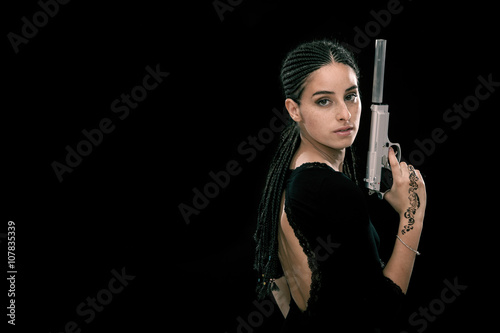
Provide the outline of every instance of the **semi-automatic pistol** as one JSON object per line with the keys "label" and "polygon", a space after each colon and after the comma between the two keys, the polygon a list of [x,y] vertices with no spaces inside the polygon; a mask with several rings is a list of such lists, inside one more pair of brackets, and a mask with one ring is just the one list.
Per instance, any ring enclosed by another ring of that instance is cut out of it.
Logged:
{"label": "semi-automatic pistol", "polygon": [[379,199],[383,199],[384,194],[392,187],[392,174],[388,158],[389,148],[393,147],[399,162],[401,158],[401,151],[399,143],[391,143],[388,137],[389,114],[388,110],[389,106],[386,104],[382,104],[386,50],[386,40],[381,39],[377,39],[375,45],[375,57],[373,87],[372,96],[371,115],[370,138],[365,182],[370,194],[377,193]]}

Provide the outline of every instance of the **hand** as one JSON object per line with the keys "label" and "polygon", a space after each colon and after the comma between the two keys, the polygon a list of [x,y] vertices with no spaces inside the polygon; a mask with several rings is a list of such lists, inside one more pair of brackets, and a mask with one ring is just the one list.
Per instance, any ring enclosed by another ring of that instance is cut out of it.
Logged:
{"label": "hand", "polygon": [[414,169],[412,165],[408,165],[404,162],[398,163],[394,151],[391,147],[389,150],[389,160],[392,171],[393,180],[393,184],[391,188],[384,196],[386,200],[405,221],[405,228],[411,230],[415,223],[422,224],[426,206],[426,193],[425,184],[422,176],[419,170]]}

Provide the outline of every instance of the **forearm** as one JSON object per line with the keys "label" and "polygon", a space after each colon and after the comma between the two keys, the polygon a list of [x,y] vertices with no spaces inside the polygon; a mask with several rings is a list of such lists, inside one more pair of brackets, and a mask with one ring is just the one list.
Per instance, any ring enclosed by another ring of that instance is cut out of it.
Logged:
{"label": "forearm", "polygon": [[[414,264],[416,253],[407,248],[401,241],[396,238],[392,254],[383,271],[384,275],[389,278],[401,288],[404,294],[407,291]],[[408,221],[408,220],[402,216],[398,230],[398,235],[404,243],[405,243],[411,248],[417,250],[422,230],[422,224],[420,220],[419,223],[415,223],[412,230],[408,231],[403,235],[401,231]]]}

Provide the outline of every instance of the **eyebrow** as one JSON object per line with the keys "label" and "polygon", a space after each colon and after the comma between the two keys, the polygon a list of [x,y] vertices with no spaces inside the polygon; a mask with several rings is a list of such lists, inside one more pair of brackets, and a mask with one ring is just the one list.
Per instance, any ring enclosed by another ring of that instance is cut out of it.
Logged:
{"label": "eyebrow", "polygon": [[[314,93],[313,93],[312,97],[313,96],[321,94],[336,94],[332,91],[328,91],[322,90],[323,91],[318,91]],[[345,90],[346,92],[352,90],[356,89],[359,87],[356,85],[354,85],[350,87]]]}

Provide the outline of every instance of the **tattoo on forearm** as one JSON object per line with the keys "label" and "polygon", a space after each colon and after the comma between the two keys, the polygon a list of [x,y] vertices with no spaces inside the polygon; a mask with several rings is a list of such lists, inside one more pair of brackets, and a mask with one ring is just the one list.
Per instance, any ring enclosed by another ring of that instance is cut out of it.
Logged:
{"label": "tattoo on forearm", "polygon": [[401,231],[403,235],[413,229],[413,225],[415,222],[414,217],[416,210],[420,207],[420,203],[418,195],[416,192],[418,188],[418,183],[417,185],[418,178],[416,175],[414,167],[410,165],[408,168],[410,171],[409,179],[410,179],[409,197],[410,205],[404,214],[404,217],[408,219],[408,224],[404,226]]}

